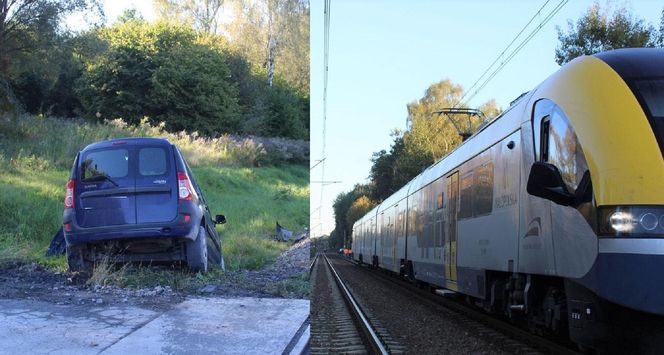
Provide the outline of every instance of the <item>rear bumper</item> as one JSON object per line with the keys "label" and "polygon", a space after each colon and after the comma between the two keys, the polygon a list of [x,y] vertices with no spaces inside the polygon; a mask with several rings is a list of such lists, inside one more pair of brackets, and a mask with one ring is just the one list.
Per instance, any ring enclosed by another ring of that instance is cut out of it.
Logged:
{"label": "rear bumper", "polygon": [[[143,239],[148,238],[175,238],[195,240],[198,234],[201,219],[203,214],[197,206],[193,205],[191,206],[182,206],[178,208],[178,215],[173,221],[162,223],[132,224],[97,227],[87,228],[81,227],[77,224],[74,211],[70,210],[65,210],[63,217],[64,223],[69,223],[71,227],[71,231],[64,231],[64,236],[68,246],[72,246],[90,243],[119,240]],[[190,215],[190,220],[187,222],[184,221],[184,214]]]}

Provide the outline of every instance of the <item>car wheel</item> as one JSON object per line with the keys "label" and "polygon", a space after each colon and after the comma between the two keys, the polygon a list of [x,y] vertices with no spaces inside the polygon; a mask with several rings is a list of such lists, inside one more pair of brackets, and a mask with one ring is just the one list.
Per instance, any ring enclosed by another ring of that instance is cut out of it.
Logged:
{"label": "car wheel", "polygon": [[84,259],[81,247],[66,246],[66,252],[69,271],[74,272],[89,272],[92,268],[92,264]]}
{"label": "car wheel", "polygon": [[199,232],[196,239],[192,241],[188,239],[186,248],[187,256],[187,260],[188,268],[192,271],[197,272],[199,271],[204,273],[207,272],[208,266],[208,253],[206,233],[204,227],[199,227]]}

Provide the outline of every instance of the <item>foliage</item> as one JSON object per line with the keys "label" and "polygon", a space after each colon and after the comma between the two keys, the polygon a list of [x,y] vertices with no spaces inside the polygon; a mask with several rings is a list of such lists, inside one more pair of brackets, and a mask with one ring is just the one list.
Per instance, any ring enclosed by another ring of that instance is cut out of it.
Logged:
{"label": "foliage", "polygon": [[215,166],[230,165],[250,167],[255,166],[287,164],[306,164],[309,158],[308,142],[283,139],[252,137],[243,138],[225,135],[215,138],[200,137],[196,132],[189,134],[183,131],[172,133],[165,131],[163,123],[154,127],[146,120],[142,120],[140,124],[133,126],[119,119],[102,123],[92,123],[60,119],[23,115],[10,120],[0,117],[0,151],[4,151],[7,158],[14,159],[30,156],[38,156],[57,168],[69,168],[73,158],[80,149],[94,142],[108,139],[130,137],[159,137],[167,139],[178,146],[191,165],[208,165]]}
{"label": "foliage", "polygon": [[201,42],[193,30],[162,22],[153,25],[142,21],[127,21],[99,31],[99,37],[108,43],[109,50],[89,59],[80,86],[80,95],[85,113],[90,117],[96,116],[100,119],[124,118],[131,124],[137,124],[143,116],[147,116],[154,122],[165,122],[167,129],[173,131],[183,130],[200,132],[207,135],[212,135],[218,132],[238,132],[240,127],[236,86],[229,80],[230,72],[222,52]]}
{"label": "foliage", "polygon": [[[16,40],[0,39],[0,112],[19,111],[47,116],[82,117],[99,122],[118,118],[135,125],[146,116],[154,126],[165,121],[165,129],[174,132],[184,130],[210,136],[231,133],[260,136],[276,136],[300,139],[309,139],[308,58],[308,3],[299,8],[300,29],[305,28],[306,36],[287,41],[302,54],[296,58],[292,54],[275,73],[269,86],[265,55],[262,59],[239,47],[262,36],[264,32],[234,31],[226,16],[226,26],[217,30],[223,8],[220,0],[160,1],[178,7],[189,7],[176,16],[176,21],[147,23],[136,10],[126,10],[111,27],[95,25],[84,31],[72,33],[60,21],[63,15],[78,13],[95,20],[98,13],[102,17],[100,0],[17,0],[10,3],[9,19],[0,18],[0,32]],[[262,12],[245,12],[244,7],[229,0],[228,8],[239,6],[237,11],[229,13],[233,23],[257,21],[262,24],[263,19],[246,16],[265,16]],[[291,79],[295,76],[306,79],[306,89],[296,80]],[[280,65],[281,51],[275,62]],[[213,21],[204,26],[201,21]],[[20,48],[11,47],[20,42]]]}
{"label": "foliage", "polygon": [[0,107],[0,112],[23,109],[30,113],[46,113],[58,115],[71,115],[81,106],[74,92],[74,80],[80,76],[81,68],[72,55],[75,50],[76,41],[62,24],[63,17],[75,13],[84,14],[88,23],[104,19],[100,1],[94,0],[22,0],[14,1],[0,0],[0,79],[11,84],[7,90],[11,96],[18,98],[18,102],[8,107]]}
{"label": "foliage", "polygon": [[373,208],[375,205],[367,196],[363,195],[355,200],[351,205],[346,214],[346,220],[348,225],[351,226],[358,220]]}
{"label": "foliage", "polygon": [[[333,208],[335,219],[335,229],[331,232],[328,244],[333,250],[341,248],[350,245],[353,225],[357,219],[373,207],[374,203],[367,199],[369,192],[368,186],[357,184],[351,191],[339,194],[335,199],[333,203]],[[363,209],[367,209],[363,214],[359,214]],[[354,212],[350,212],[352,208]],[[359,200],[363,201],[356,203]]]}
{"label": "foliage", "polygon": [[559,26],[557,30],[560,43],[555,52],[556,62],[561,65],[581,55],[588,55],[608,50],[632,47],[664,47],[664,13],[663,11],[659,34],[654,26],[645,23],[643,19],[636,17],[623,7],[617,9],[609,15],[609,8],[602,10],[596,1],[575,24],[569,19],[567,31],[563,31]]}
{"label": "foliage", "polygon": [[[330,236],[330,247],[339,248],[349,244],[353,224],[376,205],[395,192],[416,176],[424,169],[443,157],[461,144],[461,139],[453,124],[447,119],[433,113],[441,109],[454,107],[463,95],[463,88],[446,79],[430,86],[422,98],[407,105],[410,130],[405,132],[397,130],[392,131],[393,142],[389,151],[382,150],[373,154],[368,185],[356,185],[351,191],[339,194],[335,200],[333,206],[335,217],[335,228]],[[488,119],[498,116],[501,112],[493,99],[478,107]],[[463,116],[464,129],[474,133],[483,122],[480,118],[474,117],[467,121],[467,117]],[[456,121],[460,117],[451,117]]]}
{"label": "foliage", "polygon": [[[309,96],[309,2],[297,0],[186,0],[179,1],[168,0],[155,0],[154,5],[159,18],[177,21],[205,33],[227,41],[231,50],[246,59],[251,66],[266,73],[265,82],[272,86],[271,73],[281,78],[291,87],[295,88],[300,96]],[[232,21],[225,23],[221,17],[232,15]]]}
{"label": "foliage", "polygon": [[[430,86],[426,91],[424,97],[408,105],[408,119],[411,124],[410,130],[403,133],[395,130],[392,135],[394,140],[390,152],[383,150],[373,154],[372,159],[373,164],[370,173],[371,197],[377,201],[381,201],[396,191],[426,168],[450,152],[461,143],[461,138],[452,123],[445,116],[433,114],[442,108],[454,107],[463,94],[463,88],[447,79]],[[468,123],[466,115],[452,118],[459,121],[460,125],[471,132],[475,131],[483,121],[475,116]],[[497,116],[500,112],[494,100],[490,100],[478,108],[489,118]]]}
{"label": "foliage", "polygon": [[7,73],[13,61],[20,61],[26,58],[29,54],[48,47],[56,36],[61,22],[66,15],[76,12],[85,11],[89,18],[103,19],[100,1],[96,0],[0,0],[0,64],[0,77]]}
{"label": "foliage", "polygon": [[153,5],[160,18],[169,19],[188,24],[194,28],[208,34],[216,34],[219,28],[219,17],[222,13],[222,7],[224,0],[154,0]]}

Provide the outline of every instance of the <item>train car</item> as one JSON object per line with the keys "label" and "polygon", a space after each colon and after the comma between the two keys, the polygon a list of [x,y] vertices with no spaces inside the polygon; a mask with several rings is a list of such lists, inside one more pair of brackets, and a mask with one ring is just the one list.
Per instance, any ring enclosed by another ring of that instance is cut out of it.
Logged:
{"label": "train car", "polygon": [[[567,332],[571,340],[583,347],[606,350],[616,341],[642,340],[652,329],[640,329],[639,324],[655,324],[664,329],[664,214],[664,49],[639,48],[615,50],[574,59],[516,102],[500,116],[492,120],[452,152],[427,169],[361,219],[354,227],[353,244],[356,259],[445,290],[465,295],[488,311],[526,320],[531,327],[544,331]],[[356,239],[365,243],[365,248],[357,248]],[[366,244],[366,235],[371,235],[371,242]]]}

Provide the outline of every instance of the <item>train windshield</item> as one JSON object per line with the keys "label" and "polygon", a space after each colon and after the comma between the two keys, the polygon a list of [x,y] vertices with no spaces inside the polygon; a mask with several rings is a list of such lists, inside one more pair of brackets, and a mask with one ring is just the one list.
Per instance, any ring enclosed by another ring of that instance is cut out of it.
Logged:
{"label": "train windshield", "polygon": [[648,79],[644,80],[635,80],[632,86],[640,100],[647,115],[656,137],[660,144],[660,146],[664,146],[664,79]]}

